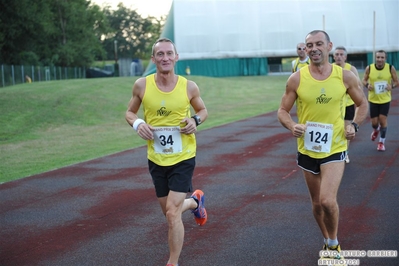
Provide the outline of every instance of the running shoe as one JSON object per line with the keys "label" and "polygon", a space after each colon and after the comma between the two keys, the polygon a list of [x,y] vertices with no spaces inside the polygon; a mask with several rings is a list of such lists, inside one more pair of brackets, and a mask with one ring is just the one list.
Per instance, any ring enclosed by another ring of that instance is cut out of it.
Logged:
{"label": "running shoe", "polygon": [[[169,263],[165,266],[175,266],[174,264]],[[176,264],[176,266],[178,266],[180,265],[178,264]]]}
{"label": "running shoe", "polygon": [[194,218],[197,224],[201,226],[205,224],[207,220],[207,213],[204,204],[205,199],[203,191],[199,190],[195,190],[191,196],[191,198],[195,199],[198,204],[198,207],[191,212],[194,214]]}
{"label": "running shoe", "polygon": [[[327,251],[328,249],[328,245],[325,243],[324,242],[322,249],[322,251]],[[323,256],[323,255],[327,255],[326,254],[322,254],[322,255],[320,258],[321,259],[329,259],[329,257]]]}
{"label": "running shoe", "polygon": [[345,158],[345,162],[347,163],[351,162],[350,161],[348,154],[347,154]]}
{"label": "running shoe", "polygon": [[380,142],[379,141],[377,148],[378,151],[385,151],[385,148],[384,143]]}
{"label": "running shoe", "polygon": [[339,244],[335,246],[328,246],[328,250],[331,251],[336,251],[334,255],[335,256],[330,257],[333,259],[340,260],[340,259],[344,259],[344,257],[340,255],[341,251],[341,248]]}
{"label": "running shoe", "polygon": [[377,138],[379,133],[380,128],[379,126],[376,130],[375,128],[371,134],[371,140],[373,141]]}

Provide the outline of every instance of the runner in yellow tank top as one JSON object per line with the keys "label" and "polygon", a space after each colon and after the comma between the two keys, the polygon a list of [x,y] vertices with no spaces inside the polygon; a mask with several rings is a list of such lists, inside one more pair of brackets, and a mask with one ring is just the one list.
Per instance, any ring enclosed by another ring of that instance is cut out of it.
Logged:
{"label": "runner in yellow tank top", "polygon": [[395,67],[386,63],[386,52],[382,50],[375,53],[376,63],[366,67],[362,83],[368,90],[368,97],[370,109],[371,124],[373,129],[371,136],[371,140],[373,141],[377,138],[379,133],[381,132],[380,138],[377,147],[377,151],[385,151],[385,142],[388,124],[387,118],[389,111],[391,99],[391,92],[393,88],[397,87],[399,83]]}
{"label": "runner in yellow tank top", "polygon": [[[309,33],[306,37],[306,51],[311,61],[310,65],[291,75],[287,81],[286,86],[277,115],[281,124],[290,131],[298,140],[297,164],[302,169],[311,199],[313,214],[324,238],[323,249],[334,254],[334,259],[343,259],[340,255],[341,249],[337,236],[338,232],[339,210],[337,200],[337,194],[345,167],[346,139],[353,139],[360,123],[364,120],[367,114],[367,100],[359,85],[357,77],[351,72],[328,62],[329,53],[332,49],[332,43],[327,33],[320,30],[316,30]],[[344,128],[344,115],[346,103],[346,93],[348,93],[357,106],[353,123]],[[292,119],[290,112],[296,102],[298,123]],[[320,251],[315,249],[315,253]]]}
{"label": "runner in yellow tank top", "polygon": [[296,72],[297,71],[301,68],[306,66],[309,65],[310,61],[305,51],[305,43],[298,43],[296,48],[297,50],[297,52],[298,58],[292,61],[292,73]]}
{"label": "runner in yellow tank top", "polygon": [[300,72],[300,82],[296,92],[298,96],[297,103],[297,107],[298,123],[307,125],[307,134],[302,138],[297,138],[298,146],[298,151],[313,158],[321,159],[337,153],[343,152],[347,150],[347,141],[344,128],[344,119],[346,103],[346,88],[343,83],[342,74],[342,68],[332,64],[332,72],[325,80],[315,80],[310,74],[309,67],[302,68]]}
{"label": "runner in yellow tank top", "polygon": [[190,110],[190,102],[187,96],[187,79],[178,75],[178,80],[174,89],[169,92],[164,92],[158,89],[155,80],[155,73],[146,77],[146,90],[142,102],[145,107],[144,112],[144,117],[146,122],[155,128],[154,134],[158,137],[148,141],[148,159],[161,166],[169,166],[191,158],[195,157],[196,153],[196,143],[195,134],[180,134],[180,124],[183,119],[191,117]]}
{"label": "runner in yellow tank top", "polygon": [[[137,132],[138,136],[147,141],[148,166],[159,202],[168,224],[168,233],[169,255],[167,266],[177,266],[184,240],[184,226],[182,220],[182,213],[188,210],[193,211],[195,222],[199,225],[204,225],[208,218],[204,203],[204,192],[198,189],[194,191],[190,197],[186,198],[188,192],[192,192],[192,178],[195,166],[196,144],[195,134],[199,125],[206,120],[208,113],[199,91],[197,84],[174,73],[174,67],[179,57],[173,42],[166,38],[160,38],[153,44],[151,60],[156,66],[156,73],[147,77],[139,78],[133,86],[132,97],[129,102],[125,117],[127,122]],[[138,117],[138,111],[143,104],[144,120]],[[190,110],[191,106],[196,114],[191,117]]]}
{"label": "runner in yellow tank top", "polygon": [[[363,86],[360,80],[358,72],[356,68],[350,64],[346,63],[347,57],[347,53],[346,48],[342,46],[339,46],[335,48],[333,56],[334,56],[334,61],[336,62],[332,63],[340,66],[345,69],[353,72],[357,77],[359,82],[359,86],[362,88]],[[355,106],[353,101],[349,95],[347,93],[347,100],[344,121],[345,119],[345,126],[349,125],[353,120],[355,111]],[[350,140],[348,140],[348,147],[345,162],[348,163],[350,162],[349,155],[349,148]]]}

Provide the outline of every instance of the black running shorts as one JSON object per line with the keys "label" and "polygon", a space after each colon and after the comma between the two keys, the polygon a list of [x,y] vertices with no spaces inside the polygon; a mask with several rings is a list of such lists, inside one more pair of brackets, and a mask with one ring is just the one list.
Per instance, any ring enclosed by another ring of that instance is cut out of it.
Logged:
{"label": "black running shorts", "polygon": [[370,117],[373,118],[377,117],[380,115],[388,116],[389,111],[390,107],[390,102],[382,104],[378,104],[370,102],[369,101]]}
{"label": "black running shorts", "polygon": [[149,170],[150,174],[151,174],[157,197],[163,197],[168,196],[170,190],[177,192],[184,192],[182,193],[192,192],[192,178],[195,166],[195,157],[183,161],[171,166],[159,166],[148,159]]}
{"label": "black running shorts", "polygon": [[353,104],[354,105],[346,106],[346,108],[344,120],[348,120],[352,121],[354,117],[355,111],[355,105]]}
{"label": "black running shorts", "polygon": [[336,153],[329,156],[325,158],[320,159],[316,159],[311,157],[307,155],[301,154],[299,151],[297,154],[297,163],[299,167],[306,171],[310,172],[314,174],[319,174],[320,172],[320,165],[321,165],[333,162],[339,162],[344,161],[347,153],[345,150],[344,152]]}

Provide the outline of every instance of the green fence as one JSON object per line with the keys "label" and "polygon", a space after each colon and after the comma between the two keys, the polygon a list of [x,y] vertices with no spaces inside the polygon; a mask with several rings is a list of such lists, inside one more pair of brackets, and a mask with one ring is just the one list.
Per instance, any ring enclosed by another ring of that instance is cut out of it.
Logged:
{"label": "green fence", "polygon": [[58,67],[54,66],[52,67],[30,66],[4,65],[1,65],[1,85],[2,87],[31,82],[37,82],[55,80],[71,79],[75,79],[86,78],[86,72],[85,68],[77,67]]}

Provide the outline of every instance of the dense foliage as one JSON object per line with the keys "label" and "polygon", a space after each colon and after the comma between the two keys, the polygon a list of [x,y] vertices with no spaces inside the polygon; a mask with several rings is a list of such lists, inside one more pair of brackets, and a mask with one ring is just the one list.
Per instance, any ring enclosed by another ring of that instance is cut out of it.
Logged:
{"label": "dense foliage", "polygon": [[3,9],[0,13],[0,63],[14,65],[46,65],[69,66],[90,66],[94,60],[110,60],[115,59],[115,42],[117,46],[117,52],[119,57],[139,58],[144,59],[149,57],[153,41],[159,37],[165,18],[158,19],[151,17],[143,18],[135,10],[131,10],[120,3],[117,10],[111,10],[109,6],[100,7],[89,0],[20,0],[16,1],[0,0],[0,5]]}

